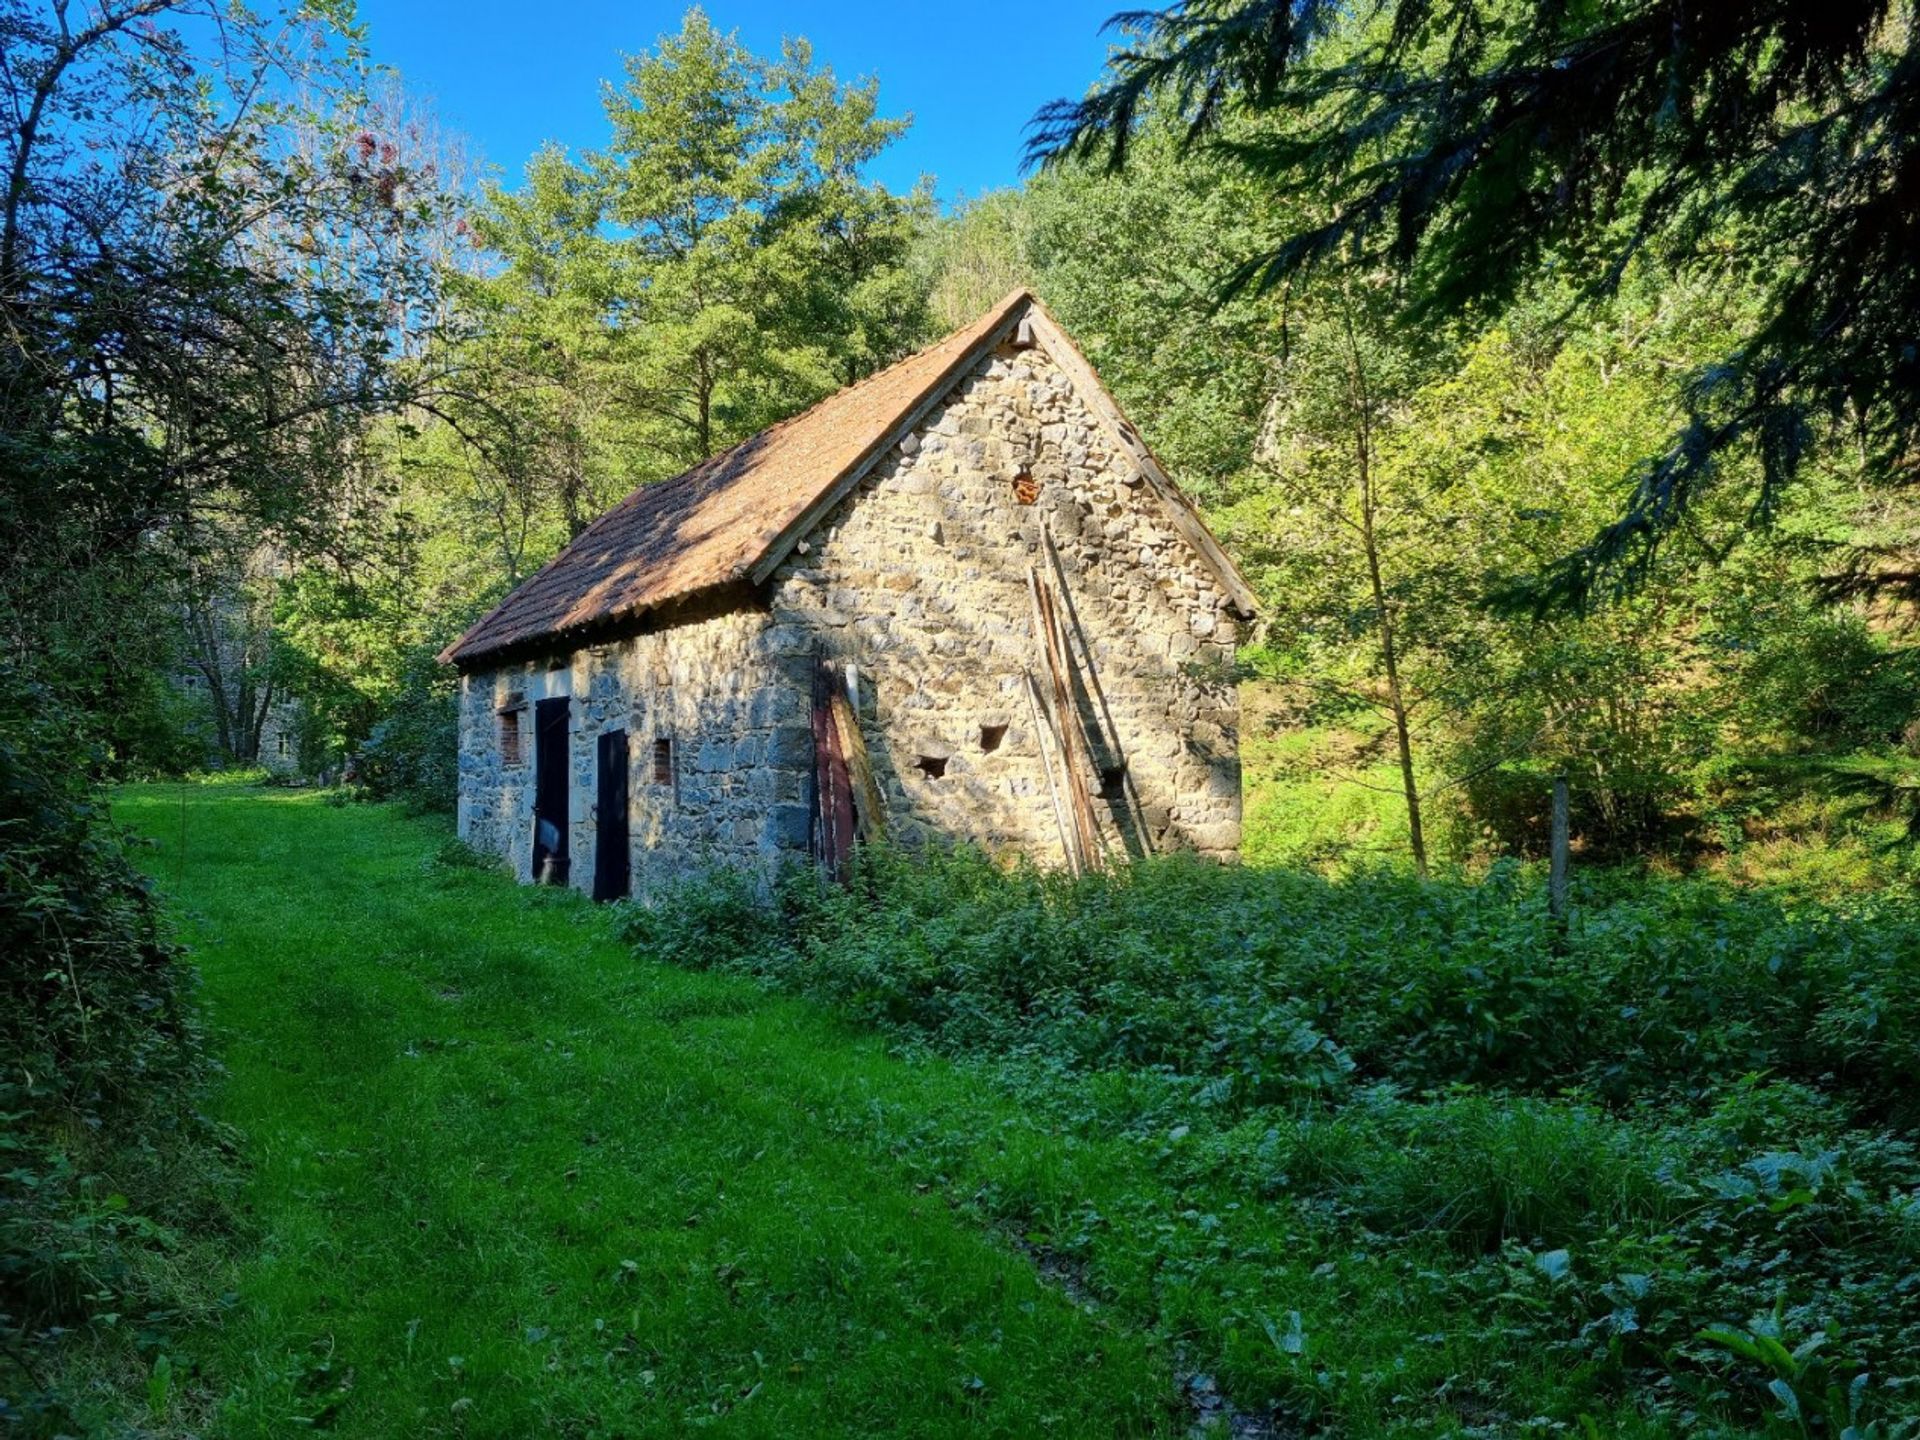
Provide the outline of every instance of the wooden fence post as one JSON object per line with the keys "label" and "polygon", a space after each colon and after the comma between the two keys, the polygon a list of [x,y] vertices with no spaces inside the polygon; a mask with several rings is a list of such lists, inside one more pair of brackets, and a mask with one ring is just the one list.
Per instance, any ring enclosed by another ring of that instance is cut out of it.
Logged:
{"label": "wooden fence post", "polygon": [[1568,923],[1568,879],[1570,836],[1569,794],[1567,776],[1562,773],[1554,775],[1552,788],[1550,843],[1549,910],[1555,933],[1555,944],[1561,943],[1564,939]]}

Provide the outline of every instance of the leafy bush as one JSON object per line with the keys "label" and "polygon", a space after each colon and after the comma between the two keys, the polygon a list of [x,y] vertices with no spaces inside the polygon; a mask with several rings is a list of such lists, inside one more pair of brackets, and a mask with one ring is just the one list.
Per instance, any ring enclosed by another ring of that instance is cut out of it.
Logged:
{"label": "leafy bush", "polygon": [[219,752],[212,718],[204,693],[182,689],[170,674],[145,672],[129,678],[126,694],[118,697],[111,713],[94,718],[96,724],[105,725],[109,772],[117,779],[174,777],[206,766]]}
{"label": "leafy bush", "polygon": [[1693,650],[1665,631],[1645,602],[1636,602],[1573,626],[1542,627],[1502,666],[1487,674],[1438,744],[1441,769],[1459,781],[1455,802],[1477,834],[1462,837],[1462,854],[1490,847],[1501,855],[1544,855],[1551,776],[1557,772],[1568,776],[1574,832],[1591,858],[1622,859],[1671,850],[1684,830],[1694,791],[1693,768],[1720,743],[1720,708],[1713,694],[1697,689]]}
{"label": "leafy bush", "polygon": [[454,676],[435,660],[432,648],[421,646],[408,653],[398,693],[357,753],[358,779],[378,798],[399,798],[421,811],[451,811],[457,795],[458,767],[457,707]]}
{"label": "leafy bush", "polygon": [[1740,660],[1728,687],[1743,727],[1752,734],[1777,734],[1830,746],[1869,747],[1896,741],[1920,709],[1920,657],[1909,649],[1892,648],[1858,616],[1844,611],[1795,612],[1761,631],[1756,641],[1735,651]]}
{"label": "leafy bush", "polygon": [[166,1318],[194,1300],[171,1260],[185,1231],[208,1223],[219,1171],[215,1137],[193,1107],[208,1067],[191,998],[192,973],[161,931],[152,890],[126,858],[83,778],[87,768],[52,697],[10,671],[0,670],[0,1223],[0,1416],[33,1435],[79,1424],[63,1373],[73,1345],[133,1314],[145,1315],[144,1343],[158,1346]]}
{"label": "leafy bush", "polygon": [[1564,945],[1554,943],[1540,888],[1505,866],[1481,884],[1434,884],[1382,870],[1331,881],[1311,873],[1220,868],[1176,856],[1076,881],[1028,869],[1006,872],[975,852],[869,855],[854,888],[822,890],[808,874],[791,878],[772,911],[736,876],[701,877],[632,920],[636,944],[683,964],[750,970],[962,1052],[1038,1047],[1083,1069],[1157,1067],[1218,1082],[1241,1104],[1377,1079],[1417,1090],[1467,1083],[1542,1095],[1578,1086],[1620,1104],[1654,1095],[1688,1099],[1751,1071],[1800,1080],[1847,1099],[1864,1115],[1912,1123],[1920,1114],[1920,926],[1908,902],[1881,899],[1796,914],[1776,901],[1698,883],[1655,883],[1602,875],[1585,880]]}

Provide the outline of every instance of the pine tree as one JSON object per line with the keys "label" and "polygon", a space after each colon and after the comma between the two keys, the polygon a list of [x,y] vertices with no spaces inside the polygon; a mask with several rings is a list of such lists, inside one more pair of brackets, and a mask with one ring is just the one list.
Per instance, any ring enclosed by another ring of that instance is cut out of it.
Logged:
{"label": "pine tree", "polygon": [[[1704,495],[1757,459],[1750,518],[1767,522],[1810,455],[1843,432],[1870,452],[1870,473],[1884,483],[1911,476],[1920,461],[1920,354],[1912,323],[1920,308],[1920,69],[1914,0],[1616,0],[1591,6],[1544,0],[1186,0],[1166,11],[1118,17],[1142,36],[1086,100],[1051,104],[1039,117],[1032,153],[1043,160],[1093,156],[1124,167],[1132,134],[1155,107],[1179,113],[1189,148],[1217,143],[1227,115],[1252,113],[1270,122],[1264,134],[1225,143],[1275,189],[1325,195],[1325,211],[1240,271],[1235,284],[1271,290],[1319,266],[1396,269],[1407,276],[1416,314],[1477,312],[1504,304],[1546,269],[1579,277],[1590,295],[1610,294],[1636,260],[1678,277],[1761,283],[1767,296],[1754,324],[1722,358],[1691,375],[1682,425],[1633,471],[1625,512],[1551,569],[1533,598],[1577,603],[1644,575],[1660,545]],[[1920,593],[1907,572],[1888,571],[1887,584]]]}

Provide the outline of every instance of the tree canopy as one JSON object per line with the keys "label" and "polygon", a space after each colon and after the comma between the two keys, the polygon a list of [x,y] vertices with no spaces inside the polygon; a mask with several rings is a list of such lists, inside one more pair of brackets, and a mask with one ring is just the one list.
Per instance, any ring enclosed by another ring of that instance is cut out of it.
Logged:
{"label": "tree canopy", "polygon": [[842,83],[802,39],[786,41],[777,57],[758,56],[696,8],[603,87],[606,143],[576,152],[548,145],[529,161],[518,185],[487,184],[462,218],[473,247],[437,272],[451,318],[424,359],[442,382],[433,407],[403,407],[377,427],[366,448],[386,482],[373,531],[387,541],[365,555],[308,554],[288,589],[280,633],[305,694],[321,699],[332,746],[359,745],[396,706],[437,687],[430,655],[635,485],[666,479],[903,354],[929,336],[925,283],[908,260],[933,211],[926,193],[896,194],[865,177],[867,164],[903,133],[906,121],[881,115],[874,82]]}
{"label": "tree canopy", "polygon": [[346,10],[320,3],[258,14],[205,0],[117,0],[84,8],[0,2],[0,168],[7,178],[0,210],[0,629],[8,649],[114,729],[168,664],[178,590],[211,551],[279,544],[324,547],[353,507],[348,480],[365,423],[419,392],[420,371],[396,363],[432,307],[434,255],[419,242],[446,198],[436,175],[415,165],[372,113],[364,56]]}
{"label": "tree canopy", "polygon": [[[1535,598],[1581,603],[1647,576],[1655,552],[1712,489],[1750,475],[1748,516],[1765,523],[1817,448],[1843,437],[1865,446],[1873,475],[1885,483],[1911,476],[1920,439],[1920,354],[1912,324],[1920,305],[1920,68],[1912,0],[1617,0],[1587,5],[1555,0],[1190,0],[1161,12],[1130,11],[1115,20],[1138,37],[1086,99],[1052,103],[1038,117],[1030,155],[1051,163],[1090,157],[1123,169],[1140,126],[1157,110],[1178,116],[1187,148],[1219,144],[1280,192],[1313,198],[1315,212],[1241,266],[1230,284],[1272,292],[1326,265],[1401,274],[1415,313],[1489,313],[1545,274],[1572,278],[1587,296],[1610,294],[1637,261],[1671,274],[1758,286],[1764,301],[1724,351],[1691,372],[1682,414],[1662,445],[1635,462],[1623,511],[1550,568]],[[1919,591],[1912,564],[1881,550],[1854,571],[1853,588]],[[1250,133],[1226,128],[1249,113],[1270,122]]]}

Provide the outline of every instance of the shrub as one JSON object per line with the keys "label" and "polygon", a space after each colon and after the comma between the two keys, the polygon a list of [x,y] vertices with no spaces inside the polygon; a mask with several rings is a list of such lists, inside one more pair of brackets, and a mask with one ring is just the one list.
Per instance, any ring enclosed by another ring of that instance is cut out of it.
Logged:
{"label": "shrub", "polygon": [[1537,856],[1545,851],[1551,775],[1569,776],[1573,826],[1589,857],[1624,860],[1671,849],[1683,835],[1694,796],[1693,769],[1718,745],[1722,715],[1717,696],[1697,690],[1693,652],[1648,611],[1658,603],[1643,597],[1571,625],[1549,625],[1531,634],[1517,652],[1491,665],[1433,755],[1444,774],[1460,778],[1453,796],[1467,830],[1459,838],[1463,851],[1491,846],[1499,854]]}
{"label": "shrub", "polygon": [[1830,746],[1874,746],[1897,741],[1920,707],[1920,665],[1911,651],[1890,646],[1856,614],[1817,610],[1794,613],[1761,630],[1756,643],[1735,650],[1742,660],[1728,686],[1744,728],[1754,734],[1775,734]]}
{"label": "shrub", "polygon": [[376,798],[398,798],[421,811],[451,811],[456,801],[458,777],[458,718],[454,677],[423,645],[408,653],[398,693],[357,753],[357,778]]}
{"label": "shrub", "polygon": [[634,941],[679,963],[751,971],[957,1051],[1040,1049],[1081,1069],[1154,1067],[1214,1082],[1237,1105],[1340,1088],[1348,1072],[1418,1090],[1469,1083],[1539,1095],[1579,1086],[1615,1104],[1662,1094],[1687,1099],[1751,1071],[1799,1080],[1846,1099],[1861,1115],[1913,1120],[1920,1098],[1920,927],[1910,902],[1881,898],[1800,914],[1779,901],[1693,882],[1653,882],[1597,875],[1582,884],[1566,943],[1554,944],[1540,888],[1510,866],[1478,884],[1426,883],[1385,870],[1331,880],[1303,872],[1222,869],[1176,856],[1074,881],[1024,868],[1008,872],[964,849],[916,856],[871,852],[850,890],[822,889],[809,874],[789,879],[770,908],[737,876],[702,876],[634,919]]}
{"label": "shrub", "polygon": [[151,1329],[183,1304],[185,1294],[167,1259],[185,1226],[203,1224],[218,1165],[214,1135],[194,1107],[207,1067],[191,995],[192,973],[162,933],[151,887],[128,862],[83,779],[87,768],[52,697],[10,670],[0,670],[0,957],[0,1216],[0,1396],[0,1415],[36,1435],[73,1424],[63,1371],[74,1332],[125,1313],[148,1313]]}

